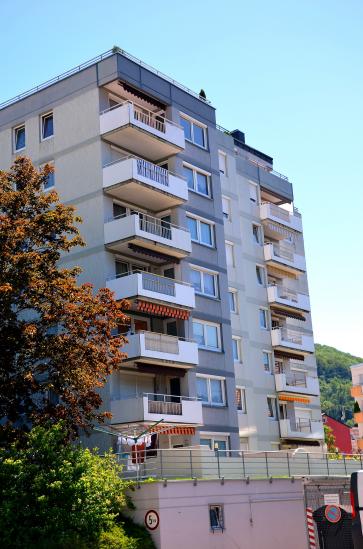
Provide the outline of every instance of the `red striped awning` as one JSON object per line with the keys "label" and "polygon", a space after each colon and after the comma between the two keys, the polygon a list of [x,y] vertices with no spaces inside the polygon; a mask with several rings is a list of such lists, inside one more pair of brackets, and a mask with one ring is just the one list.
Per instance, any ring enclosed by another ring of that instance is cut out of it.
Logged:
{"label": "red striped awning", "polygon": [[294,402],[303,403],[305,404],[310,403],[310,398],[302,396],[289,394],[279,394],[278,398],[279,398],[280,401],[287,401]]}
{"label": "red striped awning", "polygon": [[188,320],[190,312],[184,309],[180,309],[150,302],[139,300],[136,305],[136,310],[139,311],[154,315],[181,319],[184,320]]}
{"label": "red striped awning", "polygon": [[150,429],[151,434],[152,433],[157,433],[167,435],[177,436],[178,435],[195,435],[195,427],[189,426],[177,426],[158,424]]}

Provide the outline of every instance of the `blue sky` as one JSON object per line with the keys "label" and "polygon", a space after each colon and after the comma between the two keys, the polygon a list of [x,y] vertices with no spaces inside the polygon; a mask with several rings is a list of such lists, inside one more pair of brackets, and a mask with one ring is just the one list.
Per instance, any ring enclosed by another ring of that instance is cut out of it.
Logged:
{"label": "blue sky", "polygon": [[328,344],[363,357],[363,258],[362,210],[363,206],[362,159],[363,83],[362,61],[363,47],[363,3],[359,0],[267,0],[185,1],[181,2],[140,0],[136,3],[109,0],[105,3],[93,0],[63,0],[59,2],[1,0],[0,13],[3,24],[0,36],[1,102],[117,45],[196,91],[203,87],[216,109],[219,124],[229,129],[238,128],[245,132],[249,144],[273,156],[275,169],[289,176],[294,185],[296,206],[302,211],[315,336],[317,342]]}

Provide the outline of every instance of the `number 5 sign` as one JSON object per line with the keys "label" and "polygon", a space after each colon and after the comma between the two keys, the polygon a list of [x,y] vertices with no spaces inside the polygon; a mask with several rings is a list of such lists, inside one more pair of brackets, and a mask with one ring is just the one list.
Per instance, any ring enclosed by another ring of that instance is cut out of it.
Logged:
{"label": "number 5 sign", "polygon": [[154,510],[149,510],[145,515],[145,523],[146,527],[150,530],[154,530],[158,527],[159,523],[159,517],[158,513]]}

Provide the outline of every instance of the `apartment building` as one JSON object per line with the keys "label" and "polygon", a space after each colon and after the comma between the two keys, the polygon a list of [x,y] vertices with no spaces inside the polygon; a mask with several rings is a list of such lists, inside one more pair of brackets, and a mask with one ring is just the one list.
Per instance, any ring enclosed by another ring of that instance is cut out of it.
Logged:
{"label": "apartment building", "polygon": [[351,396],[355,399],[356,405],[354,409],[354,422],[358,425],[354,430],[354,448],[358,453],[362,453],[363,449],[363,363],[359,363],[351,366],[352,385],[351,390]]}
{"label": "apartment building", "polygon": [[124,52],[116,48],[0,106],[0,169],[7,169],[18,155],[28,155],[38,167],[47,162],[54,163],[55,173],[46,187],[56,189],[64,203],[75,205],[83,221],[81,231],[88,247],[72,251],[61,264],[82,266],[81,281],[92,282],[96,288],[108,286],[118,298],[130,301],[129,325],[121,329],[127,334],[126,357],[121,371],[113,375],[103,391],[104,407],[113,413],[108,432],[135,437],[147,430],[155,434],[160,448],[200,444],[222,450],[265,450],[319,444],[323,438],[300,215],[294,208],[290,181],[273,171],[272,158],[248,146],[241,131],[228,132],[216,125],[215,108],[204,98]]}

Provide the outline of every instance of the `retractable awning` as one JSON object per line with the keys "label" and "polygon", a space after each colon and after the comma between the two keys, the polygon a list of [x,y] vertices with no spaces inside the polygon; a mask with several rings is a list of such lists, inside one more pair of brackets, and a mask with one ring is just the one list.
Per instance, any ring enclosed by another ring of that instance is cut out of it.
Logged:
{"label": "retractable awning", "polygon": [[195,427],[189,426],[177,426],[160,424],[151,428],[150,431],[151,433],[155,433],[174,436],[181,435],[195,435]]}
{"label": "retractable awning", "polygon": [[[158,260],[158,263],[170,262],[171,260],[171,256],[164,254],[160,252],[131,243],[129,243],[128,248],[134,252],[137,253],[150,257],[156,260]],[[174,257],[172,259],[173,264],[174,263],[179,263],[179,259]]]}
{"label": "retractable awning", "polygon": [[278,397],[280,401],[296,402],[306,404],[310,403],[310,398],[304,396],[288,394],[280,394]]}
{"label": "retractable awning", "polygon": [[275,350],[274,353],[274,357],[277,358],[283,358],[296,360],[304,362],[304,355],[297,354],[291,353],[286,352],[278,350]]}
{"label": "retractable awning", "polygon": [[136,310],[139,311],[144,312],[158,316],[176,318],[184,320],[189,320],[189,311],[172,307],[162,305],[150,302],[139,300],[136,305]]}
{"label": "retractable awning", "polygon": [[272,313],[277,315],[302,321],[306,321],[306,320],[305,316],[301,313],[295,311],[291,311],[277,307],[272,307]]}

